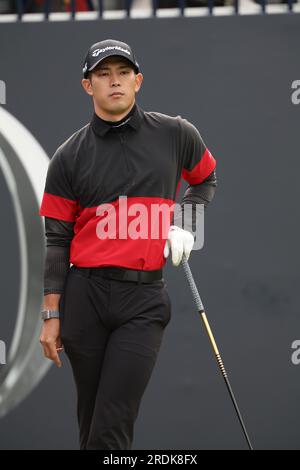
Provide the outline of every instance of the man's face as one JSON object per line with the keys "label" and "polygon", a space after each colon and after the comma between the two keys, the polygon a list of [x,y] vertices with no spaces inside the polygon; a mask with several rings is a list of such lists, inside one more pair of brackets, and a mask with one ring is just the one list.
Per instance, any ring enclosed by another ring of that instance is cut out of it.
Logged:
{"label": "man's face", "polygon": [[86,92],[93,97],[95,107],[99,110],[112,115],[120,115],[132,106],[135,99],[135,94],[140,88],[143,78],[141,73],[136,74],[132,65],[127,59],[119,56],[111,56],[104,60],[89,74],[89,79],[82,79],[82,84]]}

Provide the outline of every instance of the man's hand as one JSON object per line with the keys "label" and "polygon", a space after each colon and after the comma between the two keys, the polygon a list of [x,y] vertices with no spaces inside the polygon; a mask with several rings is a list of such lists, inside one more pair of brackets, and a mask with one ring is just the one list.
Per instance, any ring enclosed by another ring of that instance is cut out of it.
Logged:
{"label": "man's hand", "polygon": [[172,262],[174,266],[178,266],[181,262],[183,254],[185,254],[187,261],[189,257],[194,244],[194,238],[192,233],[177,226],[171,226],[169,230],[168,237],[165,245],[164,252],[164,256],[166,259],[169,255],[171,249],[172,257]]}
{"label": "man's hand", "polygon": [[61,367],[62,364],[58,354],[60,352],[63,350],[61,341],[60,336],[60,320],[57,318],[53,318],[51,319],[45,320],[43,325],[40,337],[40,342],[43,348],[45,357],[51,360],[53,360],[58,367]]}

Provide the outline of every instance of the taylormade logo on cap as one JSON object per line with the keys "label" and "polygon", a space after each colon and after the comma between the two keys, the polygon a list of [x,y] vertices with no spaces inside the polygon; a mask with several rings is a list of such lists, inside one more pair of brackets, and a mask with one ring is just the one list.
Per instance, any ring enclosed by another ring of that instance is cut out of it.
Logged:
{"label": "taylormade logo on cap", "polygon": [[137,62],[133,52],[131,46],[123,42],[118,41],[109,39],[95,43],[90,47],[85,57],[82,70],[85,78],[88,76],[88,72],[94,70],[95,68],[101,61],[110,56],[119,56],[124,57],[131,62],[134,67],[136,73],[140,73],[138,61]]}
{"label": "taylormade logo on cap", "polygon": [[108,46],[102,49],[96,49],[92,54],[93,57],[96,57],[103,52],[107,51],[108,50],[119,50],[128,54],[129,55],[131,55],[130,51],[119,46]]}

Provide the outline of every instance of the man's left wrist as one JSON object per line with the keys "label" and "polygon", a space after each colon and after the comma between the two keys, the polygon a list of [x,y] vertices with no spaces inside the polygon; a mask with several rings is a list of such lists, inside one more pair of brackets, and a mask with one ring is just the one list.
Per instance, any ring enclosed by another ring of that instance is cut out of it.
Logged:
{"label": "man's left wrist", "polygon": [[41,316],[42,320],[47,320],[53,318],[60,318],[60,312],[58,310],[50,309],[45,309],[41,311]]}

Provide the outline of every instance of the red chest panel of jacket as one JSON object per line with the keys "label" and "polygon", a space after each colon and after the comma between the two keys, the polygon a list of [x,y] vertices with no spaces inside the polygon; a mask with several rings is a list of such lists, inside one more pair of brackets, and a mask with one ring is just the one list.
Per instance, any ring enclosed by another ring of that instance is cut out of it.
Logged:
{"label": "red chest panel of jacket", "polygon": [[181,176],[190,184],[199,184],[215,169],[216,162],[206,147],[197,129],[188,121],[179,116],[173,117],[154,112],[145,112],[136,104],[134,114],[119,127],[110,127],[94,113],[91,122],[75,133],[57,149],[49,164],[42,203],[40,209],[40,215],[67,221],[75,222],[73,239],[71,243],[70,262],[78,266],[121,266],[134,269],[152,270],[161,268],[164,264],[163,250],[169,227],[172,221],[174,203]]}

